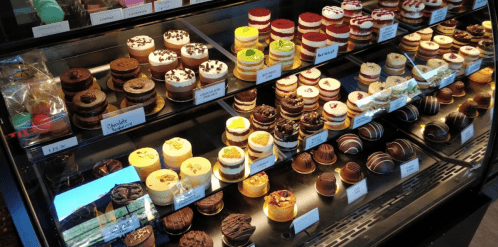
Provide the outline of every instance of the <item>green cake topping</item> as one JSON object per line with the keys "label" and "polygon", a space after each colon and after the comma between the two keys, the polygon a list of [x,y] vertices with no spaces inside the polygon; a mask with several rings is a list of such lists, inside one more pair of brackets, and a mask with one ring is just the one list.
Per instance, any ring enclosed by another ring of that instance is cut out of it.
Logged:
{"label": "green cake topping", "polygon": [[274,41],[270,44],[270,48],[273,50],[285,52],[286,51],[290,51],[294,49],[295,45],[292,41],[286,40],[282,39],[284,40],[278,40]]}
{"label": "green cake topping", "polygon": [[264,58],[264,54],[259,50],[251,48],[247,49],[245,49],[238,52],[237,55],[238,58],[244,61],[260,61]]}

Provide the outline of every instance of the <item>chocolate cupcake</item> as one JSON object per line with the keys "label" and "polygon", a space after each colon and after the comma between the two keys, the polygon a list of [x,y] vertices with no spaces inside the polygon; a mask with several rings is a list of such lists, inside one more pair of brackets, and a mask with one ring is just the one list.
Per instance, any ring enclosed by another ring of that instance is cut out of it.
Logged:
{"label": "chocolate cupcake", "polygon": [[419,103],[419,109],[423,112],[428,115],[434,115],[438,113],[440,109],[440,105],[438,100],[436,97],[430,96],[425,96]]}
{"label": "chocolate cupcake", "polygon": [[358,182],[363,179],[363,175],[360,167],[357,163],[353,162],[348,162],[340,171],[340,176],[343,181],[350,184],[354,184]]}
{"label": "chocolate cupcake", "polygon": [[277,147],[282,151],[289,151],[296,150],[298,145],[299,129],[299,124],[291,120],[282,118],[277,121],[274,133],[274,142]]}
{"label": "chocolate cupcake", "polygon": [[419,116],[419,112],[417,108],[413,105],[408,105],[396,111],[396,114],[397,118],[405,122],[413,122],[417,120]]}
{"label": "chocolate cupcake", "polygon": [[116,185],[111,191],[111,198],[114,208],[114,209],[131,204],[132,203],[137,199],[144,195],[144,192],[142,186],[138,183],[126,183],[128,184],[124,184]]}
{"label": "chocolate cupcake", "polygon": [[256,107],[253,112],[252,122],[252,126],[254,131],[265,131],[272,134],[275,128],[276,118],[276,110],[274,107],[266,105],[262,105]]}
{"label": "chocolate cupcake", "polygon": [[465,84],[461,81],[457,81],[447,87],[452,91],[452,96],[456,97],[460,97],[465,95],[466,93],[464,89],[465,89]]}
{"label": "chocolate cupcake", "polygon": [[305,137],[312,135],[322,130],[324,126],[325,120],[322,115],[316,111],[311,111],[313,112],[308,112],[303,114],[301,118],[300,125],[300,139],[304,140]]}
{"label": "chocolate cupcake", "polygon": [[387,154],[390,156],[394,159],[400,161],[406,161],[411,159],[415,153],[415,152],[411,143],[411,142],[405,139],[397,139],[394,141],[386,144],[387,146]]}
{"label": "chocolate cupcake", "polygon": [[223,207],[223,191],[221,191],[201,200],[195,203],[199,211],[203,214],[208,215],[212,215],[217,213],[221,211]]}
{"label": "chocolate cupcake", "polygon": [[73,98],[76,93],[90,89],[93,83],[93,77],[91,73],[88,69],[82,68],[74,68],[68,70],[64,72],[60,75],[61,86],[65,97],[65,100],[71,102]]}
{"label": "chocolate cupcake", "polygon": [[469,118],[474,118],[478,115],[477,108],[478,104],[474,101],[465,101],[459,108],[459,112],[463,113],[464,114]]}
{"label": "chocolate cupcake", "polygon": [[457,132],[461,131],[467,127],[470,123],[469,120],[465,114],[458,112],[452,112],[446,116],[445,123],[450,129],[452,131]]}
{"label": "chocolate cupcake", "polygon": [[280,113],[281,117],[287,119],[295,121],[299,121],[303,113],[304,107],[304,101],[302,96],[296,94],[293,94],[286,96],[281,100],[280,109]]}
{"label": "chocolate cupcake", "polygon": [[442,88],[438,93],[437,91],[436,97],[441,104],[451,104],[453,101],[452,93],[451,89],[447,88]]}
{"label": "chocolate cupcake", "polygon": [[491,94],[490,94],[487,92],[480,92],[482,93],[478,93],[474,98],[473,101],[477,103],[477,108],[482,109],[487,109],[491,107]]}
{"label": "chocolate cupcake", "polygon": [[108,159],[106,160],[100,161],[96,164],[94,165],[93,169],[93,173],[96,178],[98,178],[102,177],[119,170],[123,168],[123,166],[121,162],[117,160],[113,159]]}
{"label": "chocolate cupcake", "polygon": [[449,127],[444,123],[437,121],[439,122],[432,122],[427,124],[424,129],[423,135],[425,139],[432,142],[436,142],[438,143],[447,141],[449,138]]}
{"label": "chocolate cupcake", "polygon": [[131,58],[118,58],[110,63],[110,67],[113,85],[117,88],[122,88],[125,83],[129,80],[136,78],[140,75],[141,71],[138,60]]}
{"label": "chocolate cupcake", "polygon": [[191,231],[186,234],[180,239],[178,247],[213,247],[214,244],[212,238],[206,233],[202,231]]}
{"label": "chocolate cupcake", "polygon": [[314,160],[318,162],[319,164],[330,165],[334,163],[337,159],[337,158],[334,152],[334,148],[329,144],[323,144],[319,146],[319,147],[313,154],[313,156]]}
{"label": "chocolate cupcake", "polygon": [[384,130],[383,126],[380,123],[373,121],[361,126],[358,130],[359,136],[364,139],[370,141],[375,141],[379,139],[383,136]]}
{"label": "chocolate cupcake", "polygon": [[154,233],[153,229],[151,225],[148,225],[144,227],[130,233],[126,236],[124,240],[124,244],[128,247],[132,247],[145,246],[143,247],[155,246],[155,240]]}
{"label": "chocolate cupcake", "polygon": [[246,244],[249,240],[251,236],[255,231],[256,227],[251,225],[251,216],[244,214],[231,214],[223,220],[221,226],[221,231],[223,235],[225,240],[229,246],[242,246]]}
{"label": "chocolate cupcake", "polygon": [[353,134],[345,134],[343,135],[337,139],[339,150],[346,154],[351,154],[353,155],[358,153],[362,151],[363,147],[363,144],[361,140],[357,135]]}
{"label": "chocolate cupcake", "polygon": [[296,157],[293,161],[292,164],[292,168],[296,171],[300,173],[309,173],[313,172],[316,168],[316,166],[312,159],[311,155],[309,153],[305,152]]}
{"label": "chocolate cupcake", "polygon": [[367,164],[366,164],[368,169],[375,173],[382,174],[386,174],[392,172],[394,168],[394,163],[389,155],[385,153],[378,151],[379,152],[375,152],[369,156],[367,160]]}
{"label": "chocolate cupcake", "polygon": [[335,193],[337,189],[337,185],[335,176],[331,173],[323,173],[323,174],[319,176],[315,184],[315,187],[318,193],[325,196],[333,196]]}
{"label": "chocolate cupcake", "polygon": [[181,234],[187,231],[191,226],[193,218],[193,212],[191,208],[190,207],[186,207],[170,215],[163,218],[162,221],[166,231],[171,234]]}

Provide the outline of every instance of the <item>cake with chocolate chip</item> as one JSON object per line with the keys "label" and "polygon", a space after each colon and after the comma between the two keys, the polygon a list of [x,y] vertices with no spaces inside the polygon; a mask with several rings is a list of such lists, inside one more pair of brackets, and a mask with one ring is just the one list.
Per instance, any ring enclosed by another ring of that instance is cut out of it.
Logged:
{"label": "cake with chocolate chip", "polygon": [[218,60],[209,60],[199,65],[199,74],[200,78],[201,86],[205,86],[211,83],[220,82],[218,81],[226,80],[227,76],[228,68],[227,64]]}
{"label": "cake with chocolate chip", "polygon": [[175,101],[185,101],[192,100],[194,92],[193,91],[196,86],[196,79],[194,71],[190,69],[186,68],[184,69],[179,68],[168,71],[165,76],[165,80],[167,93],[168,98]]}

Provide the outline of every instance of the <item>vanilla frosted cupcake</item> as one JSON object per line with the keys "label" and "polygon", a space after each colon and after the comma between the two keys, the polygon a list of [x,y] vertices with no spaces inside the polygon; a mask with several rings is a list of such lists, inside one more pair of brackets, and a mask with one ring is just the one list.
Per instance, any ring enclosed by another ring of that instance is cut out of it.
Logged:
{"label": "vanilla frosted cupcake", "polygon": [[163,34],[164,43],[166,48],[171,50],[174,51],[179,57],[181,54],[181,48],[185,45],[191,42],[190,41],[189,33],[185,31],[181,30],[169,30]]}
{"label": "vanilla frosted cupcake", "polygon": [[199,66],[199,73],[201,85],[203,86],[207,85],[211,83],[218,82],[227,78],[228,67],[225,63],[218,60],[211,60],[204,62],[200,65]]}
{"label": "vanilla frosted cupcake", "polygon": [[195,188],[199,186],[203,186],[206,190],[210,187],[211,183],[211,163],[206,158],[200,157],[192,157],[182,162],[180,169],[180,175],[182,179],[182,186],[185,188]]}
{"label": "vanilla frosted cupcake", "polygon": [[377,64],[368,62],[369,63],[363,63],[360,68],[359,81],[364,84],[369,85],[374,82],[376,82],[380,80],[381,67]]}
{"label": "vanilla frosted cupcake", "polygon": [[239,116],[230,118],[226,122],[226,127],[225,132],[228,145],[241,147],[244,148],[247,144],[247,140],[249,136],[250,130],[251,125],[249,119],[242,117]]}
{"label": "vanilla frosted cupcake", "polygon": [[153,39],[148,36],[142,35],[140,36],[136,36],[127,40],[127,45],[129,53],[131,58],[135,58],[136,59],[141,63],[147,63],[148,61],[149,54],[155,50],[155,44]]}
{"label": "vanilla frosted cupcake", "polygon": [[311,69],[304,71],[300,72],[299,75],[299,84],[300,86],[304,85],[317,87],[320,79],[321,73],[321,71],[315,68],[311,68]]}
{"label": "vanilla frosted cupcake", "polygon": [[191,70],[197,71],[200,64],[210,59],[209,58],[208,50],[207,46],[201,43],[190,43],[185,45],[181,48],[181,57],[184,68],[193,69]]}
{"label": "vanilla frosted cupcake", "polygon": [[342,8],[335,6],[325,6],[322,10],[322,24],[321,28],[324,32],[328,26],[332,25],[341,24],[343,23],[344,11]]}
{"label": "vanilla frosted cupcake", "polygon": [[274,153],[273,152],[273,139],[272,135],[267,132],[263,131],[256,131],[251,134],[250,135],[248,141],[248,146],[249,150],[248,151],[249,159],[253,161],[257,159],[262,158],[269,156]]}
{"label": "vanilla frosted cupcake", "polygon": [[282,69],[285,70],[291,69],[294,62],[295,46],[294,42],[287,40],[284,39],[280,40],[276,40],[270,43],[269,54],[269,67],[282,62]]}
{"label": "vanilla frosted cupcake", "polygon": [[303,97],[304,107],[304,111],[311,111],[316,110],[319,106],[318,99],[319,101],[319,91],[316,87],[312,86],[308,86],[304,85],[305,86],[299,86],[297,90],[297,95],[299,95]]}
{"label": "vanilla frosted cupcake", "polygon": [[325,102],[338,100],[340,97],[340,88],[341,84],[338,80],[331,78],[324,78],[319,81],[319,99]]}
{"label": "vanilla frosted cupcake", "polygon": [[156,79],[164,80],[165,73],[177,67],[179,63],[178,61],[178,57],[176,53],[170,50],[157,50],[151,53],[150,53],[148,58],[152,77]]}
{"label": "vanilla frosted cupcake", "polygon": [[184,161],[192,157],[192,148],[191,144],[187,139],[176,137],[166,141],[165,142],[162,147],[163,155],[164,162],[167,167],[173,169],[178,170],[183,162]]}
{"label": "vanilla frosted cupcake", "polygon": [[161,169],[151,173],[147,178],[145,184],[146,184],[148,193],[152,201],[155,205],[164,206],[172,204],[175,192],[180,189],[175,185],[179,182],[178,174],[172,170],[168,169]]}
{"label": "vanilla frosted cupcake", "polygon": [[405,68],[407,59],[404,55],[396,53],[389,53],[387,56],[385,65],[383,68],[385,72],[391,75],[400,75],[404,73],[405,73]]}
{"label": "vanilla frosted cupcake", "polygon": [[196,80],[195,73],[191,70],[187,68],[185,69],[181,69],[177,68],[179,69],[175,69],[168,71],[165,75],[165,80],[167,95],[170,99],[178,101],[187,101],[193,99],[193,91],[196,86]]}

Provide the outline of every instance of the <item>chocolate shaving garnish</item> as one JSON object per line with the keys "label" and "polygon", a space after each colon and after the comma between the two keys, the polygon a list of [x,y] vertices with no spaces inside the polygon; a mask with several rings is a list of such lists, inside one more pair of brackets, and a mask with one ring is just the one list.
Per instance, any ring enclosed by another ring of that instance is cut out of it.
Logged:
{"label": "chocolate shaving garnish", "polygon": [[81,95],[81,101],[84,103],[88,104],[96,100],[96,95],[92,93],[88,92]]}

